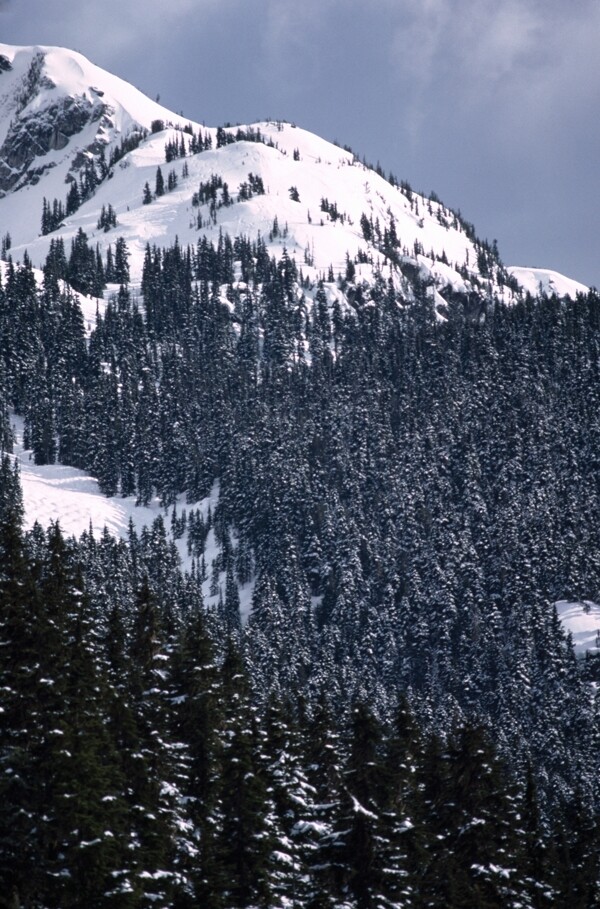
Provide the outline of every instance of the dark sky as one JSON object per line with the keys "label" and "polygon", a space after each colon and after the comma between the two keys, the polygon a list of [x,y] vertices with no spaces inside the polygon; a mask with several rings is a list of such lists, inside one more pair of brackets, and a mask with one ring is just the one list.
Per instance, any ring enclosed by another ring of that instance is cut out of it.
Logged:
{"label": "dark sky", "polygon": [[74,48],[176,111],[208,125],[281,117],[343,144],[421,190],[434,190],[445,203],[461,210],[482,237],[496,238],[505,264],[549,267],[600,288],[600,0],[313,0],[102,0],[0,0],[0,41],[15,44],[54,44]]}

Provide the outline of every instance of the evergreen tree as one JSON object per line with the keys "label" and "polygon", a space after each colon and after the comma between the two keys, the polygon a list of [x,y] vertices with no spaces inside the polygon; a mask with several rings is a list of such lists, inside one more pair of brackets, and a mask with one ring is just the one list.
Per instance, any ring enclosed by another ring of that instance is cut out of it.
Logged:
{"label": "evergreen tree", "polygon": [[222,730],[222,748],[220,782],[220,810],[222,815],[219,848],[219,861],[222,865],[225,879],[224,901],[226,905],[245,907],[254,904],[269,904],[271,897],[269,866],[272,833],[268,826],[267,785],[260,752],[259,730],[249,702],[248,681],[238,653],[230,643],[223,666],[223,693],[225,704],[225,715]]}
{"label": "evergreen tree", "polygon": [[425,777],[427,811],[429,816],[427,858],[417,879],[416,889],[422,906],[445,904],[460,907],[474,905],[488,907],[523,906],[522,860],[516,840],[518,825],[517,812],[494,754],[482,730],[474,727],[463,727],[456,732],[446,752],[442,757],[444,773],[440,776],[439,753],[434,742],[430,747],[427,772],[442,778],[436,779]]}
{"label": "evergreen tree", "polygon": [[156,172],[155,183],[155,191],[154,193],[156,197],[162,196],[165,192],[165,188],[163,175],[160,167],[158,167]]}
{"label": "evergreen tree", "polygon": [[114,271],[114,277],[116,282],[124,286],[128,285],[130,279],[129,260],[129,252],[125,241],[123,237],[119,237],[116,241],[115,246]]}
{"label": "evergreen tree", "polygon": [[381,853],[378,843],[381,821],[378,800],[378,781],[380,773],[380,757],[379,752],[381,735],[374,718],[364,704],[358,704],[353,711],[350,752],[345,774],[347,786],[340,819],[339,842],[341,869],[342,895],[349,893],[357,909],[366,909],[382,905],[382,878]]}

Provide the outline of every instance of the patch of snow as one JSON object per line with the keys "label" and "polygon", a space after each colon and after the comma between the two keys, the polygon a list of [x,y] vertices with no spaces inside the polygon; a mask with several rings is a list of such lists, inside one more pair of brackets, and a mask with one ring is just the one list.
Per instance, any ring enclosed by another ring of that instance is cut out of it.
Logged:
{"label": "patch of snow", "polygon": [[[106,497],[101,492],[96,479],[82,470],[60,464],[35,465],[32,452],[23,447],[24,418],[13,415],[11,421],[16,440],[13,455],[18,462],[25,510],[25,526],[31,528],[37,521],[44,529],[53,521],[58,521],[64,534],[78,538],[91,529],[95,536],[100,536],[105,528],[114,537],[128,539],[130,521],[139,533],[145,527],[150,527],[158,516],[162,515],[168,537],[172,538],[170,516],[172,509],[164,509],[155,497],[148,506],[137,505],[135,496],[120,496]],[[203,554],[207,575],[203,588],[203,599],[207,607],[217,607],[220,597],[225,598],[225,571],[219,571],[216,592],[212,593],[213,564],[221,557],[221,548],[216,540],[212,526],[207,537]],[[176,512],[179,516],[183,509],[200,511],[205,522],[210,511],[213,515],[219,500],[219,484],[217,480],[208,496],[196,503],[185,503],[185,496],[180,496],[176,506]],[[255,578],[238,587],[241,619],[244,624],[250,615],[255,584]],[[182,570],[189,571],[193,562],[188,552],[187,533],[174,541],[179,554]]]}
{"label": "patch of snow", "polygon": [[13,453],[19,464],[23,493],[26,525],[30,527],[37,521],[45,528],[53,521],[58,521],[64,534],[78,537],[92,526],[94,534],[101,534],[105,526],[112,535],[121,538],[127,538],[130,518],[139,529],[151,525],[158,515],[163,513],[157,498],[147,507],[135,505],[135,497],[105,497],[100,491],[97,480],[83,471],[59,464],[49,465],[36,465],[33,460],[33,453],[23,448],[23,419],[14,415],[11,421],[17,440]]}
{"label": "patch of snow", "polygon": [[571,602],[562,599],[555,604],[559,618],[566,632],[570,632],[572,637],[576,655],[582,655],[588,651],[594,653],[599,652],[600,614],[600,605],[591,601],[583,601]]}
{"label": "patch of snow", "polygon": [[555,294],[559,297],[565,296],[575,299],[578,293],[585,294],[589,293],[589,287],[550,269],[520,267],[512,266],[506,270],[515,277],[521,286],[533,296],[541,294],[550,296]]}

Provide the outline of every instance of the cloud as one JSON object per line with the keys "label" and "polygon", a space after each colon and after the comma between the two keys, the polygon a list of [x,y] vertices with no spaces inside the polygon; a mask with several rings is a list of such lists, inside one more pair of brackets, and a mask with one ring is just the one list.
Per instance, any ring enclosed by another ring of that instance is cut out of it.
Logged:
{"label": "cloud", "polygon": [[[196,29],[203,16],[218,8],[228,6],[229,0],[173,0],[166,4],[161,0],[105,0],[101,4],[88,0],[54,0],[51,14],[47,0],[29,0],[27,6],[13,3],[9,0],[0,0],[0,9],[11,7],[15,31],[20,37],[21,43],[31,43],[36,40],[42,43],[76,48],[98,63],[100,58],[118,60],[119,56],[127,52],[146,53],[154,49],[150,46],[160,41],[166,49],[172,42],[172,37],[183,21],[188,21]],[[32,29],[38,30],[34,36]]]}
{"label": "cloud", "polygon": [[494,0],[480,0],[476,5],[469,0],[398,0],[395,13],[390,15],[390,44],[388,48],[390,75],[402,99],[408,133],[416,141],[423,129],[425,118],[439,112],[446,121],[452,116],[458,125],[463,118],[488,120],[493,109],[496,120],[495,128],[502,141],[521,141],[515,130],[529,133],[570,117],[573,103],[581,111],[582,105],[597,100],[600,83],[600,59],[595,49],[600,35],[600,4],[595,0],[574,0],[568,4],[558,0],[506,0],[499,4]]}
{"label": "cloud", "polygon": [[448,78],[462,90],[469,86],[472,93],[484,94],[492,88],[536,74],[546,77],[556,72],[571,51],[587,44],[591,32],[598,39],[600,4],[595,0],[575,0],[568,4],[552,0],[505,0],[501,5],[494,0],[480,0],[476,6],[469,0],[401,0],[392,25],[393,37],[391,61],[397,76],[413,78],[421,89]]}
{"label": "cloud", "polygon": [[[430,91],[454,92],[461,104],[477,103],[494,93],[518,85],[527,88],[558,82],[561,69],[570,67],[569,58],[587,52],[579,61],[584,71],[599,71],[600,58],[591,52],[590,37],[597,41],[600,36],[600,2],[594,0],[503,0],[480,0],[476,5],[470,0],[373,0],[365,5],[363,0],[306,0],[301,4],[287,0],[263,0],[263,47],[269,62],[283,77],[302,59],[308,74],[320,65],[323,55],[336,54],[336,44],[342,45],[355,29],[361,29],[365,45],[369,40],[369,32],[378,31],[379,54],[387,59],[389,77],[399,88],[416,97]],[[347,64],[361,66],[360,58],[352,58]]]}

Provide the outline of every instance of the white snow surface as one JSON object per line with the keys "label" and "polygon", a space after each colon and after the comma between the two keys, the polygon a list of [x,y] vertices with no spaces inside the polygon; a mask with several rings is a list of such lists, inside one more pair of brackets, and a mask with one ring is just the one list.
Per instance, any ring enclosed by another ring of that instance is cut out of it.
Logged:
{"label": "white snow surface", "polygon": [[33,453],[23,448],[23,419],[13,415],[11,421],[17,440],[14,450],[14,455],[19,464],[25,511],[25,525],[30,528],[36,521],[46,528],[51,522],[58,521],[65,535],[78,537],[91,527],[95,535],[101,534],[106,527],[111,534],[118,538],[127,538],[130,518],[138,530],[151,524],[159,514],[164,513],[156,499],[149,507],[136,506],[134,497],[106,497],[100,491],[97,480],[85,472],[72,467],[57,464],[51,465],[36,465],[33,460]]}
{"label": "white snow surface", "polygon": [[[0,224],[10,227],[15,261],[27,250],[35,266],[42,267],[52,238],[63,236],[68,253],[70,241],[81,227],[102,253],[122,235],[128,244],[133,285],[140,280],[146,244],[169,247],[177,238],[182,245],[196,244],[203,234],[216,243],[220,232],[267,240],[276,216],[283,235],[268,243],[270,254],[281,257],[284,247],[311,281],[325,276],[331,265],[335,276],[345,273],[347,254],[352,260],[359,252],[371,261],[356,265],[356,281],[371,281],[378,267],[401,287],[403,278],[390,267],[373,244],[364,240],[360,219],[363,213],[384,230],[393,217],[405,262],[412,262],[432,287],[431,294],[438,303],[444,287],[463,292],[472,289],[470,275],[480,279],[480,290],[510,302],[515,295],[493,279],[484,281],[478,270],[476,249],[460,223],[444,205],[413,193],[413,200],[346,151],[293,124],[269,121],[253,124],[272,145],[243,141],[216,149],[216,129],[193,124],[147,98],[135,88],[72,51],[53,47],[14,47],[0,43],[0,53],[12,62],[13,70],[0,74],[0,145],[13,118],[44,111],[60,97],[75,97],[104,110],[104,115],[92,120],[61,149],[36,158],[35,167],[50,165],[37,180],[0,198]],[[65,201],[74,160],[79,153],[88,154],[93,143],[104,145],[107,156],[133,129],[148,128],[158,119],[171,126],[150,136],[115,165],[112,176],[101,183],[93,197],[52,234],[39,236],[43,198]],[[217,223],[197,229],[197,214],[209,223],[208,206],[192,207],[192,197],[199,184],[217,173],[228,185],[233,200],[250,173],[262,177],[266,193],[218,210]],[[165,142],[180,138],[185,125],[213,138],[213,150],[165,163]],[[177,188],[145,206],[141,202],[146,181],[153,191],[158,165],[166,178],[171,168],[179,178]],[[35,57],[44,61],[34,97],[21,110],[17,102]],[[101,207],[110,203],[117,213],[117,227],[106,233],[96,228]],[[336,205],[344,220],[333,220],[320,208],[323,198]],[[296,187],[300,202],[290,199],[290,187]],[[226,130],[235,136],[237,126]],[[565,277],[564,285],[576,285]],[[189,175],[183,178],[184,163]]]}
{"label": "white snow surface", "polygon": [[[0,85],[0,143],[4,140],[11,119],[5,115],[24,114],[40,110],[64,96],[85,98],[95,104],[101,99],[114,108],[114,128],[123,131],[133,125],[140,125],[149,129],[153,119],[167,119],[182,126],[189,121],[175,114],[149,98],[129,83],[95,65],[80,53],[60,47],[38,45],[34,46],[16,46],[0,43],[0,54],[8,59],[12,65],[12,70],[2,73]],[[42,89],[22,108],[19,99],[23,97],[24,86],[32,63],[39,56],[43,57],[41,80]]]}
{"label": "white snow surface", "polygon": [[[158,516],[162,514],[167,535],[171,540],[170,521],[171,509],[164,509],[156,497],[148,506],[136,505],[136,497],[105,497],[100,490],[97,480],[89,474],[76,468],[60,465],[35,465],[32,452],[23,447],[24,419],[13,414],[11,422],[16,440],[13,454],[18,463],[23,494],[26,527],[31,528],[37,522],[45,529],[52,522],[58,522],[65,535],[79,537],[90,530],[97,538],[106,530],[115,538],[128,539],[130,521],[138,533],[145,527],[150,527]],[[210,593],[214,561],[219,558],[221,551],[211,527],[206,541],[204,555],[207,577],[202,586],[204,604],[209,607],[216,607],[220,598],[225,596],[225,571],[219,572],[217,592]],[[184,509],[198,509],[206,521],[209,509],[213,514],[219,499],[219,484],[215,483],[208,496],[198,502],[186,504],[183,495],[179,499],[175,508],[179,516]],[[250,616],[255,579],[238,586],[241,619],[244,623]],[[175,540],[183,571],[190,570],[192,560],[188,553],[186,533],[182,538]]]}
{"label": "white snow surface", "polygon": [[542,294],[549,296],[555,294],[559,297],[565,297],[576,298],[578,293],[586,294],[589,290],[587,286],[552,270],[539,268],[510,266],[508,270],[517,280],[524,289],[534,296]]}
{"label": "white snow surface", "polygon": [[579,601],[573,602],[562,600],[555,604],[559,618],[565,630],[571,633],[576,654],[582,655],[587,651],[595,653],[599,651],[598,642],[598,635],[600,631],[600,605],[591,601]]}

